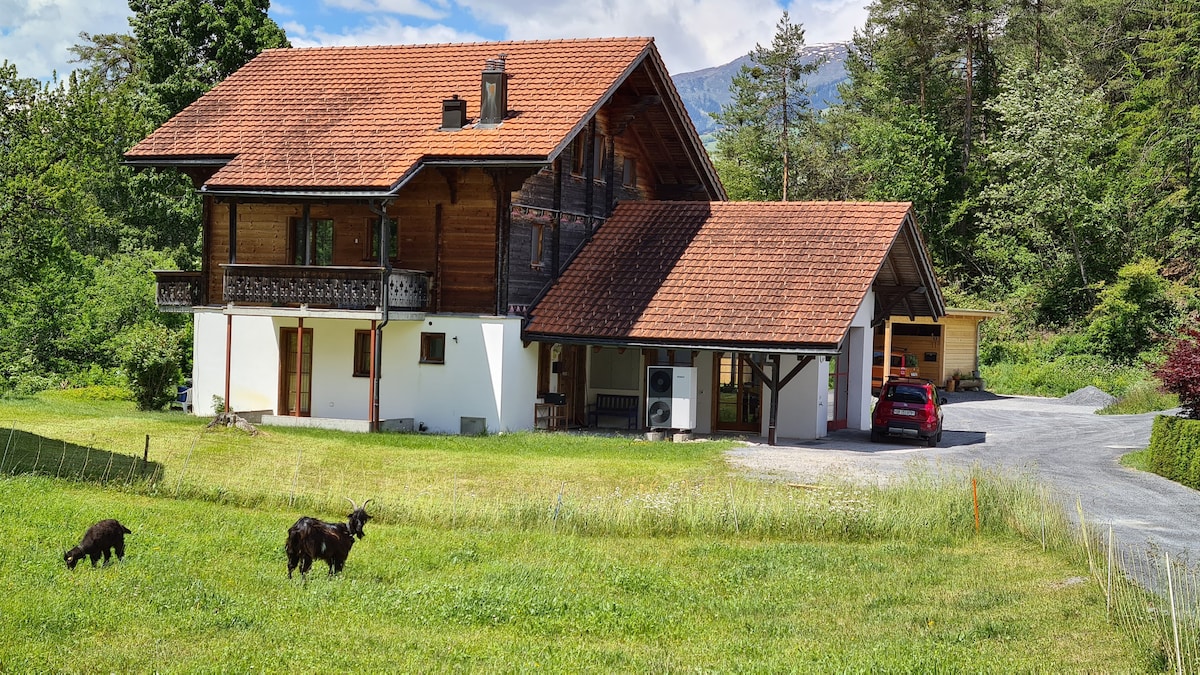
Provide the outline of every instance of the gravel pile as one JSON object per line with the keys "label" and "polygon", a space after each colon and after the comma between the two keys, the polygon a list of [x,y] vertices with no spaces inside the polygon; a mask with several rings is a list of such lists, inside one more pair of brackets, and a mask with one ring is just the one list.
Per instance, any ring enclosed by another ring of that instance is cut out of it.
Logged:
{"label": "gravel pile", "polygon": [[1071,405],[1086,406],[1097,408],[1103,408],[1113,403],[1118,399],[1093,386],[1088,386],[1075,391],[1059,400],[1063,403]]}

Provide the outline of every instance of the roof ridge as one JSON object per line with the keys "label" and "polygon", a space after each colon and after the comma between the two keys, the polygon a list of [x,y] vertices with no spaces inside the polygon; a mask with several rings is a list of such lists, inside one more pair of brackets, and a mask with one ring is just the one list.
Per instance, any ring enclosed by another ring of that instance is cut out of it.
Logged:
{"label": "roof ridge", "polygon": [[521,40],[458,42],[383,44],[365,45],[323,45],[307,47],[279,47],[266,49],[261,53],[292,53],[301,52],[371,50],[392,50],[429,48],[528,45],[570,44],[593,43],[653,43],[655,38],[648,36],[608,36],[610,37],[563,38],[532,40]]}

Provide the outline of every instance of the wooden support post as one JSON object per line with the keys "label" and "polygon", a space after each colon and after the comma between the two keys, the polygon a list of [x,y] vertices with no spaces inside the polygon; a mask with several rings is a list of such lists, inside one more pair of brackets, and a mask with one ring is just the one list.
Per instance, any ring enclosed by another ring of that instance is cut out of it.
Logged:
{"label": "wooden support post", "polygon": [[231,387],[230,383],[231,373],[232,335],[232,315],[230,314],[227,318],[225,366],[224,403],[224,410],[221,412],[230,412],[230,395]]}
{"label": "wooden support post", "polygon": [[301,409],[303,381],[303,360],[302,356],[303,352],[303,336],[304,332],[303,317],[299,317],[298,321],[297,336],[296,365],[296,391],[294,417],[301,417]]}

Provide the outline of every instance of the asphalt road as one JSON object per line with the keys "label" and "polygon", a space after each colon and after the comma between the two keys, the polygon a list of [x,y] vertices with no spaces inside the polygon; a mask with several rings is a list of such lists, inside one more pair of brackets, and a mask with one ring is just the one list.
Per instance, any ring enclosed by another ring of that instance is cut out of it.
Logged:
{"label": "asphalt road", "polygon": [[1051,489],[1074,521],[1079,503],[1088,522],[1106,531],[1110,525],[1121,548],[1150,551],[1164,550],[1195,567],[1200,561],[1200,493],[1158,476],[1121,466],[1118,457],[1148,444],[1154,414],[1119,416],[1094,415],[1095,405],[1071,405],[1059,399],[996,396],[991,394],[949,393],[945,411],[943,440],[937,448],[928,448],[900,440],[877,444],[869,442],[869,432],[842,430],[815,441],[800,441],[773,447],[754,442],[729,452],[729,462],[761,477],[804,482],[833,478],[854,481],[885,482],[904,472],[913,470],[958,471],[977,465],[986,468],[996,467],[1031,476]]}

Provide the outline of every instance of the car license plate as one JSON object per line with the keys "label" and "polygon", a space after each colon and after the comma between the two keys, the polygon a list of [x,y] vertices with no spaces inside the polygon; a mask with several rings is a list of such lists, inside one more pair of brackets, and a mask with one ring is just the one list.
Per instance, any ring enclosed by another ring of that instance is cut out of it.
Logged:
{"label": "car license plate", "polygon": [[894,409],[894,414],[902,416],[907,416],[916,417],[916,411],[908,409]]}

